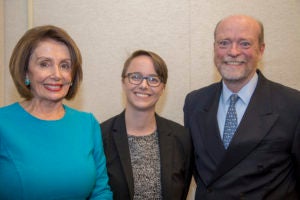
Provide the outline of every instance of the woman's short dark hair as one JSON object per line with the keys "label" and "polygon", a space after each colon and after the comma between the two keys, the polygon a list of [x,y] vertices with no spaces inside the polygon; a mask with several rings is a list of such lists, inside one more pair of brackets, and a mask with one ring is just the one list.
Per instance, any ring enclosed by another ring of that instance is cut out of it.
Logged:
{"label": "woman's short dark hair", "polygon": [[71,59],[72,69],[72,83],[67,94],[65,98],[69,100],[74,97],[78,89],[83,76],[82,67],[82,59],[80,51],[73,39],[69,35],[66,31],[61,28],[51,25],[41,26],[35,27],[27,31],[21,38],[16,45],[12,53],[9,64],[9,67],[12,78],[19,93],[23,98],[28,99],[32,99],[33,95],[30,90],[30,86],[25,85],[25,82],[24,82],[28,68],[30,58],[34,50],[35,50],[39,43],[45,40],[50,39],[60,42],[66,45],[69,51]]}
{"label": "woman's short dark hair", "polygon": [[123,80],[126,77],[128,68],[130,64],[133,59],[139,56],[146,56],[150,57],[153,63],[155,70],[157,74],[161,80],[162,83],[167,84],[168,72],[167,66],[165,62],[160,56],[153,52],[144,50],[138,50],[134,52],[127,58],[127,59],[124,64],[122,73],[121,76]]}

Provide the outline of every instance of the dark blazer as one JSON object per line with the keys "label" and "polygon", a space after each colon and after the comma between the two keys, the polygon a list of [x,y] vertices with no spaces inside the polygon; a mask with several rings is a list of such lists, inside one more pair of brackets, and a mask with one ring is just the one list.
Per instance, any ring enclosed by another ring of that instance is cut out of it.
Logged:
{"label": "dark blazer", "polygon": [[217,113],[219,100],[222,89],[222,82],[216,83],[204,88],[194,91],[187,95],[184,106],[185,126],[188,127],[191,133],[194,146],[195,158],[195,177],[197,185],[196,194],[196,199],[206,200],[207,199],[215,200],[220,199],[228,200],[233,199],[249,199],[258,200],[262,199],[277,200],[298,199],[300,178],[299,174],[300,170],[300,92],[268,80],[258,70],[258,83],[253,95],[228,149],[225,150],[220,136],[217,119]]}
{"label": "dark blazer", "polygon": [[[156,115],[156,119],[159,142],[161,165],[161,175],[162,193],[163,199],[169,200],[186,199],[191,179],[192,173],[191,167],[192,151],[191,139],[187,129],[176,123]],[[126,200],[133,199],[134,189],[133,176],[129,149],[125,121],[125,112],[123,111],[122,113],[102,123],[101,126],[105,153],[107,161],[107,167],[109,178],[109,183],[114,195],[114,199]]]}

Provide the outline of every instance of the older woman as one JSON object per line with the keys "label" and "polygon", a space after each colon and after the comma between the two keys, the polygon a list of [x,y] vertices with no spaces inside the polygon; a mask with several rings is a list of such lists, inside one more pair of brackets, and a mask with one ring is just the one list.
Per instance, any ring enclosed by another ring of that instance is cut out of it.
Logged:
{"label": "older woman", "polygon": [[14,49],[9,64],[11,75],[18,91],[25,100],[0,108],[0,199],[109,199],[113,198],[108,183],[106,164],[98,122],[91,113],[80,112],[63,104],[64,99],[72,99],[76,93],[82,78],[82,62],[80,52],[72,38],[62,29],[54,26],[40,26],[27,31],[19,41]]}
{"label": "older woman", "polygon": [[160,97],[163,93],[167,80],[167,67],[164,61],[156,54],[152,52],[143,50],[138,50],[131,55],[125,62],[122,74],[122,86],[127,99],[125,111],[101,124],[105,152],[107,159],[107,165],[110,185],[113,191],[114,199],[120,199],[124,200],[131,199],[139,200],[156,199],[167,199],[171,200],[186,199],[191,179],[191,159],[192,147],[190,137],[188,133],[184,127],[172,121],[161,117],[155,113],[155,106]]}

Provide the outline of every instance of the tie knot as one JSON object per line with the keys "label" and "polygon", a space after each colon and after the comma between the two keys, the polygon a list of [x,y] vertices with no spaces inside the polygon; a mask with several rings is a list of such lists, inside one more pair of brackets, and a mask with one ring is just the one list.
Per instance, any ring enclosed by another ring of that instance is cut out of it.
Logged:
{"label": "tie knot", "polygon": [[232,94],[230,97],[230,105],[235,105],[235,104],[237,101],[239,97],[237,94]]}

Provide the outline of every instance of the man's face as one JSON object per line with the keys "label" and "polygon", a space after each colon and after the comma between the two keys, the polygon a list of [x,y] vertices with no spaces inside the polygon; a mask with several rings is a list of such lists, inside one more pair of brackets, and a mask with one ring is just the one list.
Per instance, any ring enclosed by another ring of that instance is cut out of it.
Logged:
{"label": "man's face", "polygon": [[242,16],[231,16],[222,21],[218,26],[216,30],[214,48],[214,61],[217,68],[222,77],[225,84],[236,83],[242,86],[246,84],[253,76],[256,70],[258,63],[263,55],[265,44],[259,44],[259,39],[260,27],[258,23],[253,19],[248,17]]}

